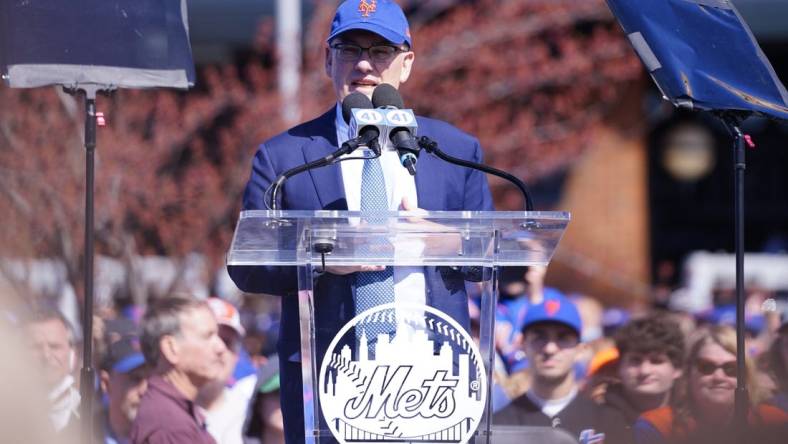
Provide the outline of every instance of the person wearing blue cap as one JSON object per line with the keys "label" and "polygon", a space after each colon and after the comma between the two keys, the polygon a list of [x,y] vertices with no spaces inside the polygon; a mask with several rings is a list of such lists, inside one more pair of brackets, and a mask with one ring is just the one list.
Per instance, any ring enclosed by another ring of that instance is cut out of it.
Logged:
{"label": "person wearing blue cap", "polygon": [[140,401],[147,387],[147,377],[150,370],[141,351],[138,338],[129,336],[118,340],[109,345],[106,355],[103,360],[99,374],[101,389],[107,400],[104,420],[96,423],[105,425],[103,440],[104,444],[121,444],[130,442],[130,432],[139,407]]}
{"label": "person wearing blue cap", "polygon": [[551,296],[530,307],[525,316],[522,329],[523,335],[523,347],[531,365],[532,385],[528,391],[494,416],[493,421],[494,425],[541,426],[565,429],[582,443],[605,443],[605,430],[600,430],[600,425],[606,424],[597,405],[590,399],[580,394],[575,376],[574,365],[584,346],[580,341],[582,324],[578,310],[570,300],[562,296]]}
{"label": "person wearing blue cap", "polygon": [[415,57],[408,21],[403,12],[397,4],[391,1],[380,0],[372,3],[360,2],[371,6],[366,8],[356,1],[345,1],[337,9],[327,41],[326,54],[326,71],[332,83],[339,104],[350,94],[357,91],[371,97],[376,86],[382,83],[387,83],[397,88],[409,79]]}
{"label": "person wearing blue cap", "polygon": [[[348,0],[338,5],[325,45],[325,66],[336,100],[323,115],[288,130],[261,144],[254,158],[251,175],[243,197],[243,210],[268,209],[267,192],[275,178],[285,171],[331,154],[349,138],[348,125],[341,114],[341,102],[353,92],[371,97],[376,87],[385,83],[399,89],[411,76],[416,58],[410,26],[402,9],[391,0]],[[288,210],[343,210],[358,211],[403,210],[492,211],[493,207],[487,179],[483,173],[449,164],[427,153],[420,154],[415,177],[402,167],[396,152],[387,143],[379,158],[369,157],[361,161],[341,162],[292,177],[284,184],[280,209]],[[362,265],[355,267],[331,268],[315,279],[314,289],[316,296],[314,310],[317,355],[323,357],[333,337],[368,301],[370,281],[387,288],[379,293],[395,301],[404,298],[429,305],[445,313],[467,328],[470,324],[464,273],[445,267],[397,267],[392,270],[381,266]],[[288,444],[304,442],[303,400],[296,270],[292,267],[230,266],[228,272],[238,287],[245,292],[282,295],[282,313],[277,351],[280,357],[282,406]],[[418,132],[437,142],[443,151],[455,157],[480,163],[483,154],[477,139],[444,122],[418,116]],[[351,155],[359,159],[367,150],[360,150]]]}

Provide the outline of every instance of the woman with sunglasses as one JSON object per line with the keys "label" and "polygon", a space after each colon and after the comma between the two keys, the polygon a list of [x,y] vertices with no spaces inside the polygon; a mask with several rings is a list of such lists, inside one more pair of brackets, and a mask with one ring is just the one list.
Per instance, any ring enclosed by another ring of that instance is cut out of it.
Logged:
{"label": "woman with sunglasses", "polygon": [[773,397],[769,402],[774,405],[788,412],[788,310],[786,310],[783,317],[777,336],[774,340],[769,350],[767,357],[772,378],[777,388],[776,392]]}
{"label": "woman with sunglasses", "polygon": [[736,353],[736,335],[734,330],[727,326],[716,326],[700,331],[690,347],[682,379],[677,386],[671,405],[644,413],[635,424],[635,443],[640,444],[665,443],[738,443],[741,436],[747,436],[747,443],[784,443],[788,414],[775,407],[760,403],[766,395],[757,383],[754,367],[747,357],[746,364],[746,379],[750,401],[748,423],[750,428],[742,435],[734,427],[734,404],[737,374]]}

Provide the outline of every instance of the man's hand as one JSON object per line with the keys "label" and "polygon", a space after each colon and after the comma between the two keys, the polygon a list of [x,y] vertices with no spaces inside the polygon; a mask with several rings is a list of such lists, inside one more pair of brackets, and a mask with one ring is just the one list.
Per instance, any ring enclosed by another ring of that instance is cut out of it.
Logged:
{"label": "man's hand", "polygon": [[404,211],[417,211],[422,213],[426,213],[426,210],[421,209],[416,206],[415,204],[411,203],[408,197],[407,196],[403,196],[400,206],[400,209]]}
{"label": "man's hand", "polygon": [[[443,225],[423,219],[420,215],[426,215],[427,211],[419,208],[410,201],[407,197],[403,197],[400,206],[400,210],[413,212],[418,215],[407,218],[407,223],[424,229],[429,232],[445,233],[446,229]],[[428,236],[424,243],[424,248],[428,249],[434,253],[439,251],[458,252],[461,247],[461,242],[459,234],[455,238],[446,239],[445,235],[439,236],[441,240],[437,240]],[[357,266],[327,266],[325,272],[341,276],[359,272],[370,272],[383,271],[386,266],[378,265],[361,265]]]}
{"label": "man's hand", "polygon": [[[424,251],[428,251],[434,254],[441,253],[457,254],[461,252],[462,248],[462,243],[460,234],[456,232],[456,236],[447,237],[445,234],[450,231],[443,225],[435,222],[429,221],[417,216],[407,218],[408,223],[412,224],[429,232],[443,233],[437,239],[431,236],[427,236],[423,239],[424,245]],[[412,204],[406,196],[403,196],[401,203],[400,209],[404,211],[410,211],[419,214],[426,215],[427,211]]]}

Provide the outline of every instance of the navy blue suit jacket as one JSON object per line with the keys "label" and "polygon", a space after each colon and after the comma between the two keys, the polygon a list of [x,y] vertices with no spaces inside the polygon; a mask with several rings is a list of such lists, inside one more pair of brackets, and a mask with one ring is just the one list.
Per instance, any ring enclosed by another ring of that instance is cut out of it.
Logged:
{"label": "navy blue suit jacket", "polygon": [[[336,107],[319,117],[297,126],[264,142],[255,155],[251,176],[244,192],[243,209],[265,209],[266,190],[279,174],[289,169],[326,156],[337,149],[335,121]],[[227,268],[236,285],[245,292],[274,294],[282,296],[282,314],[278,347],[282,372],[282,398],[294,407],[301,396],[299,315],[296,293],[297,277],[294,269],[287,267],[246,267],[232,266]],[[447,163],[430,154],[422,153],[419,157],[415,179],[419,208],[436,211],[494,210],[485,173]],[[288,210],[347,210],[341,168],[336,164],[293,176],[285,182],[282,192],[282,208]],[[354,275],[339,276],[326,273],[315,281],[315,316],[318,356],[322,358],[331,340],[341,327],[355,315],[354,293]],[[426,267],[425,272],[428,304],[451,316],[462,325],[469,326],[468,311],[463,274],[446,268]],[[418,132],[436,141],[443,152],[456,157],[481,163],[482,154],[478,140],[442,121],[418,117]],[[293,424],[286,424],[288,442],[297,429]],[[285,415],[290,408],[283,405]],[[303,424],[299,432],[303,437]]]}

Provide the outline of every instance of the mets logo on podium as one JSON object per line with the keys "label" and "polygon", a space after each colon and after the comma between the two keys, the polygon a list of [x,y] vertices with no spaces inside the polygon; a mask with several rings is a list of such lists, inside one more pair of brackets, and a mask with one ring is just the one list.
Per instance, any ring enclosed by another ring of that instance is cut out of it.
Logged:
{"label": "mets logo on podium", "polygon": [[384,304],[360,314],[343,327],[331,343],[321,365],[319,384],[319,398],[322,414],[330,430],[339,443],[383,443],[387,442],[430,443],[466,443],[474,434],[483,414],[487,395],[487,379],[481,355],[470,335],[453,319],[441,311],[424,305]]}

